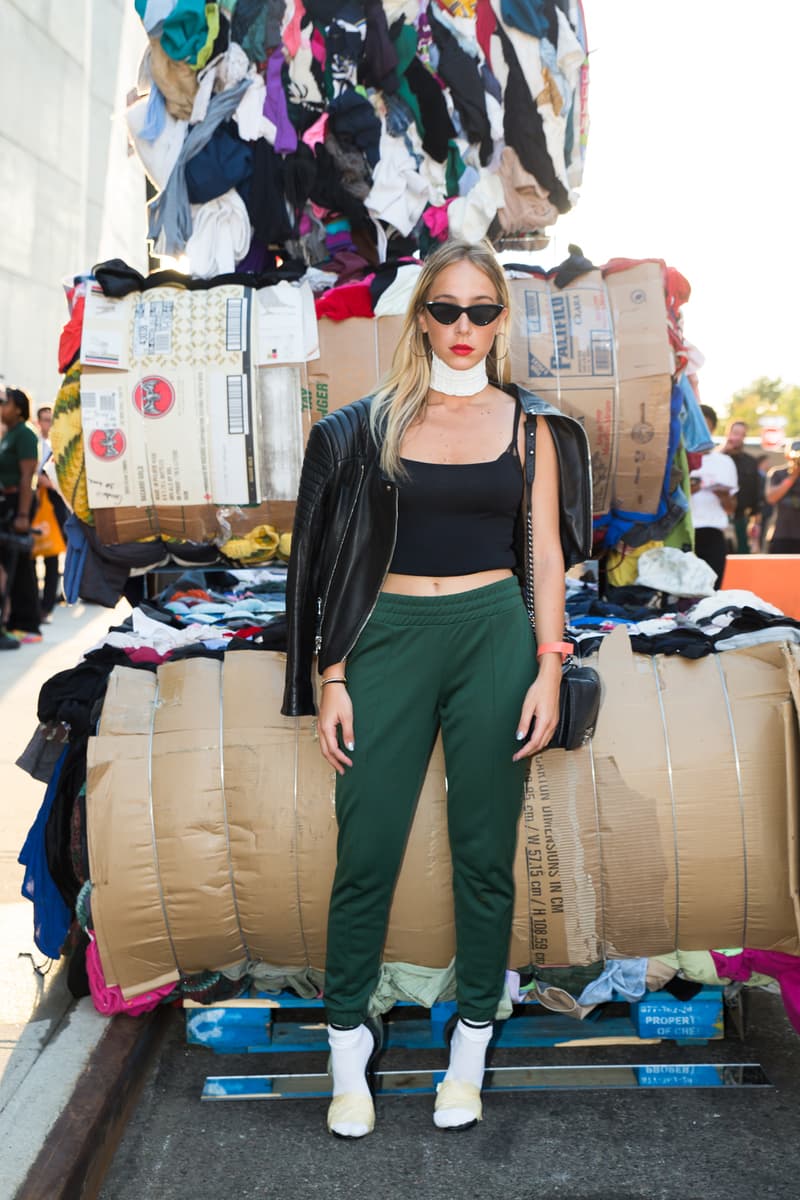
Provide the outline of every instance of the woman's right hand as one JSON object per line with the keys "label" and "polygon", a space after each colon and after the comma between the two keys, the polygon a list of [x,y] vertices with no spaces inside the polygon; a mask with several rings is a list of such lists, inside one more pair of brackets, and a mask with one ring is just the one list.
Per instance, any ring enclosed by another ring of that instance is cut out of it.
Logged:
{"label": "woman's right hand", "polygon": [[347,749],[351,752],[355,749],[353,723],[353,710],[352,703],[344,683],[332,682],[322,687],[318,719],[318,732],[321,751],[325,759],[340,775],[344,775],[345,766],[352,766],[352,760],[340,749],[337,732],[341,727],[342,741]]}

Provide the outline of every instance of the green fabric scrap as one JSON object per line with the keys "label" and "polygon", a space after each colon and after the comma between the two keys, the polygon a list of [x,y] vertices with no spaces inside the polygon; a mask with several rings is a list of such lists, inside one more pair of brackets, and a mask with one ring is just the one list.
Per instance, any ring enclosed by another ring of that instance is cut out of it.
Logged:
{"label": "green fabric scrap", "polygon": [[196,56],[195,70],[200,70],[207,64],[211,57],[215,43],[219,35],[220,29],[219,3],[207,3],[205,7],[206,18],[208,27],[208,37],[205,44]]}
{"label": "green fabric scrap", "polygon": [[262,962],[251,962],[245,961],[227,968],[222,973],[227,979],[236,980],[247,974],[251,977],[257,990],[272,993],[279,993],[285,990],[291,990],[303,999],[317,999],[321,993],[325,973],[313,967],[298,968],[279,966]]}
{"label": "green fabric scrap", "polygon": [[459,192],[459,181],[466,168],[455,140],[450,139],[448,146],[448,155],[446,163],[446,190],[448,198],[457,196]]}
{"label": "green fabric scrap", "polygon": [[[443,969],[431,968],[405,963],[382,963],[378,982],[369,1002],[369,1016],[377,1016],[387,1012],[399,1001],[405,1001],[428,1008],[439,1002],[455,1000],[456,994],[455,960]],[[497,1008],[496,1019],[503,1020],[511,1016],[513,1010],[507,986],[505,986]]]}
{"label": "green fabric scrap", "polygon": [[[162,48],[169,57],[177,61],[185,61],[194,67],[198,56],[206,46],[208,38],[207,8],[217,6],[207,5],[205,0],[177,0],[176,5],[164,21],[160,40]],[[217,33],[219,30],[219,20],[217,11]]]}
{"label": "green fabric scrap", "polygon": [[[694,551],[694,530],[690,505],[686,511],[664,540],[664,545],[684,551],[688,548]],[[681,443],[676,454],[674,463],[680,475],[680,485],[686,497],[690,497],[691,489],[688,460],[684,446]]]}
{"label": "green fabric scrap", "polygon": [[599,977],[603,973],[604,965],[602,961],[582,966],[569,965],[548,967],[538,966],[531,966],[522,973],[532,972],[534,976],[532,983],[526,987],[519,990],[522,992],[534,988],[537,981],[546,987],[555,987],[570,993],[576,997],[580,996],[585,986]]}
{"label": "green fabric scrap", "polygon": [[267,58],[266,37],[268,12],[266,3],[262,8],[247,29],[246,35],[242,37],[241,44],[242,48],[251,62],[260,63]]}
{"label": "green fabric scrap", "polygon": [[412,90],[404,74],[416,56],[418,41],[417,33],[415,29],[404,21],[398,28],[396,33],[392,31],[392,39],[398,58],[396,72],[400,83],[396,94],[401,97],[413,114],[421,139],[424,138],[425,131],[421,111],[415,94]]}

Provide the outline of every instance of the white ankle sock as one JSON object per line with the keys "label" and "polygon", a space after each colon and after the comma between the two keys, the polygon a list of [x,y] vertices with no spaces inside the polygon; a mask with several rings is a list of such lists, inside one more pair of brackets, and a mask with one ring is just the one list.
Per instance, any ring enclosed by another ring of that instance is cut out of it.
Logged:
{"label": "white ankle sock", "polygon": [[333,1097],[345,1093],[358,1094],[370,1094],[365,1075],[367,1065],[374,1048],[374,1040],[371,1032],[364,1023],[354,1029],[340,1030],[328,1025],[328,1035],[331,1052],[331,1068],[333,1079]]}
{"label": "white ankle sock", "polygon": [[[331,1052],[331,1071],[333,1079],[332,1093],[334,1098],[342,1095],[361,1096],[365,1098],[367,1112],[363,1114],[364,1120],[352,1119],[354,1114],[350,1111],[347,1117],[335,1118],[329,1109],[329,1130],[341,1137],[360,1138],[369,1133],[374,1125],[374,1110],[365,1072],[374,1048],[374,1038],[366,1025],[362,1024],[354,1029],[340,1031],[328,1025],[328,1035]],[[351,1103],[347,1108],[354,1109]]]}
{"label": "white ankle sock", "polygon": [[485,1027],[475,1028],[459,1020],[456,1025],[451,1042],[451,1052],[446,1078],[471,1083],[479,1088],[482,1084],[487,1047],[492,1036],[493,1028],[491,1024]]}
{"label": "white ankle sock", "polygon": [[[456,1025],[451,1042],[450,1060],[445,1079],[471,1084],[480,1089],[483,1081],[486,1052],[493,1033],[493,1026],[490,1024],[485,1027],[475,1028],[465,1024],[460,1018]],[[467,1109],[453,1108],[434,1111],[434,1124],[440,1128],[452,1128],[473,1123],[476,1115]]]}

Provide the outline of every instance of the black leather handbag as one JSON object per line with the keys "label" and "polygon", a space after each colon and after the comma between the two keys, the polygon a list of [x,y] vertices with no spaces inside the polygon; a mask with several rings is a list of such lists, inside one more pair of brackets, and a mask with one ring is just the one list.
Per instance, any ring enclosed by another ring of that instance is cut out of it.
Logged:
{"label": "black leather handbag", "polygon": [[[593,734],[601,702],[601,682],[599,674],[594,668],[582,665],[571,656],[563,663],[559,706],[560,710],[558,724],[551,740],[545,749],[557,748],[572,750],[577,748]],[[526,605],[532,630],[535,636],[534,592],[533,579],[526,579]],[[532,575],[533,553],[533,539],[532,516],[529,506],[526,516],[526,527],[529,559]],[[531,486],[533,481],[535,454],[529,453],[526,457],[526,470]],[[533,448],[535,447],[535,430],[534,426]]]}
{"label": "black leather handbag", "polygon": [[547,748],[560,748],[573,751],[592,735],[599,711],[601,698],[601,683],[599,673],[594,669],[568,659],[563,668],[560,690],[560,711],[558,724],[552,739]]}

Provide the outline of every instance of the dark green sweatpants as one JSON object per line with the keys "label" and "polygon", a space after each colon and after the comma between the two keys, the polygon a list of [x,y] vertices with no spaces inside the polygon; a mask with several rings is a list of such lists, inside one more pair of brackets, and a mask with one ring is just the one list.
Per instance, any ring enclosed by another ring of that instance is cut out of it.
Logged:
{"label": "dark green sweatpants", "polygon": [[391,899],[432,747],[441,725],[446,760],[448,825],[452,858],[457,945],[456,964],[458,1009],[461,1017],[478,1022],[492,1020],[503,988],[513,910],[513,859],[527,763],[511,761],[520,744],[515,737],[523,698],[536,673],[535,644],[517,579],[511,578],[475,590],[444,597],[410,597],[383,593],[347,662],[348,687],[354,707],[354,765],[337,778],[338,861],[330,903],[325,991],[328,1021],[348,1027],[362,1022],[378,976]]}

